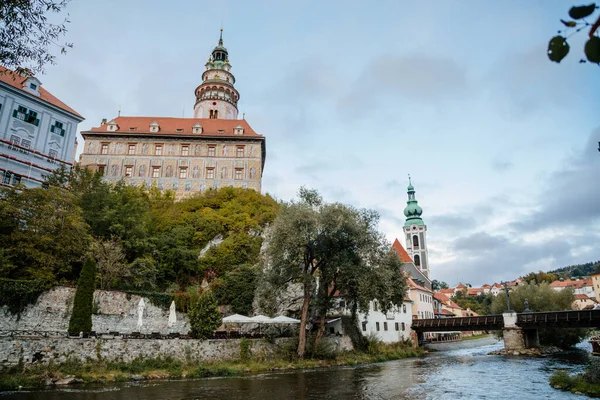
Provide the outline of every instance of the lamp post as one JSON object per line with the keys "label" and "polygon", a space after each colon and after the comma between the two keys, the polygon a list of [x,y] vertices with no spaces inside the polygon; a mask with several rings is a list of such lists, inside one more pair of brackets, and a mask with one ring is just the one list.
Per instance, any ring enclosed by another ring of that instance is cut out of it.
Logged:
{"label": "lamp post", "polygon": [[502,282],[500,283],[504,285],[505,292],[506,294],[507,308],[507,312],[511,312],[510,299],[509,290],[507,284],[507,282]]}

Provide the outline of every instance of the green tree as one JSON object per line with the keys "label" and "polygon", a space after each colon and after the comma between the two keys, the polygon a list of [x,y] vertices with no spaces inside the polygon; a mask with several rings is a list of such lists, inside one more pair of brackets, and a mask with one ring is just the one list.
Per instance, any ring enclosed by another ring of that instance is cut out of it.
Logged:
{"label": "green tree", "polygon": [[92,329],[92,319],[93,297],[95,287],[96,269],[96,262],[90,258],[85,263],[80,274],[74,299],[73,308],[69,323],[68,332],[71,334],[77,334],[80,332],[90,332]]}
{"label": "green tree", "polygon": [[55,58],[50,49],[51,46],[57,46],[63,54],[67,49],[73,46],[70,42],[60,46],[55,42],[66,33],[66,25],[69,21],[66,17],[62,23],[57,24],[51,23],[49,17],[62,11],[67,4],[69,0],[3,0],[0,4],[0,56],[0,64],[21,71],[28,67],[39,73],[47,63],[54,64]]}
{"label": "green tree", "polygon": [[[402,303],[406,287],[397,257],[389,256],[389,246],[376,229],[378,218],[377,213],[367,210],[358,210],[338,203],[326,204],[317,191],[300,188],[299,199],[284,203],[268,234],[265,256],[265,279],[277,290],[286,290],[289,284],[299,284],[302,288],[302,303],[299,332],[298,357],[303,357],[306,350],[306,327],[312,300],[314,310],[319,319],[319,329],[316,339],[316,344],[323,332],[326,312],[332,307],[332,301],[335,296],[345,299],[355,315],[358,308],[368,308],[368,300],[380,297],[383,309]],[[383,285],[382,279],[391,279],[393,269],[397,290],[385,291],[394,287]],[[315,292],[315,278],[318,274],[320,281],[319,290]]]}
{"label": "green tree", "polygon": [[540,284],[544,282],[549,283],[550,283],[554,282],[557,278],[554,274],[542,272],[543,271],[538,271],[537,273],[533,272],[530,273],[523,277],[525,281],[532,283],[530,282],[532,282],[536,284]]}
{"label": "green tree", "polygon": [[437,291],[438,291],[441,289],[448,289],[449,287],[449,285],[444,281],[433,280],[432,283],[432,290]]}
{"label": "green tree", "polygon": [[215,329],[216,329],[221,325],[222,317],[218,309],[218,304],[215,297],[211,291],[206,291],[195,297],[193,301],[190,310],[188,314],[190,322],[192,336],[199,339],[205,339],[211,336]]}
{"label": "green tree", "polygon": [[214,292],[215,296],[220,304],[226,305],[230,305],[232,312],[247,315],[252,312],[252,305],[257,285],[257,280],[259,271],[257,267],[249,265],[241,265],[226,274],[221,278],[217,279],[211,284],[211,288]]}
{"label": "green tree", "polygon": [[[556,291],[547,283],[545,282],[539,285],[531,283],[524,283],[516,287],[510,294],[511,308],[517,312],[523,312],[525,308],[525,301],[527,298],[531,310],[535,312],[571,310],[574,299],[573,289],[567,288],[560,291]],[[588,335],[589,330],[580,328],[544,328],[539,330],[540,345],[552,345],[564,348],[569,348],[580,342]],[[494,300],[491,306],[491,310],[493,314],[500,314],[506,310],[506,298],[499,294]]]}

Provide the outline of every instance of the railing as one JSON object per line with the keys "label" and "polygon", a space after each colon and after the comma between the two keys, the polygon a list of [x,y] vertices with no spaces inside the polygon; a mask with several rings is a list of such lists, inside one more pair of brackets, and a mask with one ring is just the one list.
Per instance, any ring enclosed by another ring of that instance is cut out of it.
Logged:
{"label": "railing", "polygon": [[426,332],[443,331],[459,331],[482,330],[501,329],[503,326],[503,319],[502,315],[489,315],[485,316],[462,317],[450,318],[428,319],[413,319],[412,325],[412,329],[416,331]]}
{"label": "railing", "polygon": [[540,326],[548,325],[564,327],[600,327],[600,309],[595,310],[585,310],[563,311],[542,312],[530,313],[521,313],[517,315],[517,325],[524,327],[531,326],[539,327]]}
{"label": "railing", "polygon": [[[159,332],[145,333],[136,332],[126,333],[122,333],[113,331],[104,333],[92,332],[84,332],[80,335],[70,335],[65,331],[51,331],[29,330],[0,330],[0,337],[21,338],[67,338],[71,339],[88,338],[115,339],[115,338],[130,339],[159,339],[163,340],[170,339],[194,339],[187,334],[173,333],[164,334]],[[216,331],[207,339],[237,339],[241,338],[258,339],[268,337],[269,335],[262,333],[231,331]],[[290,332],[278,332],[277,337],[291,337]]]}

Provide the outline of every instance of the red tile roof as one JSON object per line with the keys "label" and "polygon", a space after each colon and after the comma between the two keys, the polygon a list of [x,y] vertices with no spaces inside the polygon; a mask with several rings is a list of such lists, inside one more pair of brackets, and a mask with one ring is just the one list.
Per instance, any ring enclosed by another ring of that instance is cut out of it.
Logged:
{"label": "red tile roof", "polygon": [[574,297],[577,300],[590,300],[595,301],[592,299],[588,296],[584,294],[575,294]]}
{"label": "red tile roof", "polygon": [[392,245],[392,248],[398,256],[403,263],[412,263],[413,261],[404,248],[396,238]]}
{"label": "red tile roof", "polygon": [[413,289],[424,291],[435,295],[435,293],[431,290],[422,286],[421,286],[416,283],[415,283],[413,279],[409,277],[407,277],[408,283],[410,288]]}
{"label": "red tile roof", "polygon": [[562,281],[558,280],[555,281],[551,283],[551,287],[557,288],[561,288],[570,287],[576,289],[578,289],[585,286],[593,286],[592,280],[590,279],[585,279],[575,280],[567,279]]}
{"label": "red tile roof", "polygon": [[484,284],[483,286],[482,284],[482,288],[490,288],[492,287],[488,284]]}
{"label": "red tile roof", "polygon": [[41,86],[38,89],[40,95],[39,97],[31,94],[23,89],[23,84],[28,78],[21,75],[2,66],[0,66],[0,81],[5,83],[13,87],[40,99],[52,105],[70,113],[82,119],[85,118],[61,101]]}
{"label": "red tile roof", "polygon": [[452,296],[453,294],[454,296],[454,289],[441,289],[440,288],[439,293],[444,294],[448,294]]}
{"label": "red tile roof", "polygon": [[451,312],[452,311],[446,309],[442,309],[442,314],[448,315],[455,316],[455,314]]}
{"label": "red tile roof", "polygon": [[[134,135],[144,134],[153,135],[186,135],[198,137],[208,136],[210,137],[261,138],[265,137],[256,133],[244,119],[240,120],[216,119],[184,118],[156,117],[140,117],[120,116],[109,122],[115,122],[119,129],[112,131],[108,131],[108,124],[104,124],[98,127],[91,128],[89,131],[81,133],[110,133]],[[193,126],[198,122],[202,127],[202,133],[198,134],[193,134]],[[155,121],[159,126],[159,131],[151,133],[149,125]],[[234,128],[239,126],[245,129],[242,135],[234,135]]]}
{"label": "red tile roof", "polygon": [[460,284],[455,287],[461,289],[468,287],[463,284],[461,282]]}
{"label": "red tile roof", "polygon": [[476,296],[480,294],[481,293],[483,293],[483,289],[481,288],[468,288],[467,293],[468,295],[472,296]]}
{"label": "red tile roof", "polygon": [[462,308],[447,296],[441,293],[434,293],[434,298],[435,298],[443,304],[447,306],[448,307],[458,309],[462,309]]}

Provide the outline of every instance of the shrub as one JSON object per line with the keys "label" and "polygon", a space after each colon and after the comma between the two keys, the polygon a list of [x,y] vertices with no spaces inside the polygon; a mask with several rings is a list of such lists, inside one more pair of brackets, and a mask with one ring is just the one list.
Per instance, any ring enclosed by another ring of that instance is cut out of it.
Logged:
{"label": "shrub", "polygon": [[248,361],[251,357],[251,344],[249,340],[243,337],[240,341],[240,360],[244,361]]}
{"label": "shrub", "polygon": [[36,280],[24,280],[0,279],[0,306],[7,306],[9,311],[13,314],[19,314],[24,311],[27,305],[35,303],[41,293],[50,287],[44,281]]}
{"label": "shrub", "polygon": [[80,332],[90,332],[92,329],[93,295],[95,286],[96,264],[94,260],[88,259],[85,263],[80,275],[78,282],[74,300],[73,309],[69,323],[68,332],[71,334],[77,334]]}
{"label": "shrub", "polygon": [[214,296],[209,290],[194,298],[189,314],[188,313],[191,327],[191,335],[199,339],[207,339],[221,324],[222,317],[219,311],[217,302]]}

